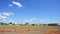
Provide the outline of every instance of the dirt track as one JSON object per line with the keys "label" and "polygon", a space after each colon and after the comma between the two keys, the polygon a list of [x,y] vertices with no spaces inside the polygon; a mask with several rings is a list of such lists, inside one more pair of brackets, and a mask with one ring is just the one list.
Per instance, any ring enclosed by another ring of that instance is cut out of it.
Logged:
{"label": "dirt track", "polygon": [[28,29],[24,28],[26,29],[4,29],[0,30],[0,34],[60,34],[60,30],[54,29],[30,29],[26,28]]}

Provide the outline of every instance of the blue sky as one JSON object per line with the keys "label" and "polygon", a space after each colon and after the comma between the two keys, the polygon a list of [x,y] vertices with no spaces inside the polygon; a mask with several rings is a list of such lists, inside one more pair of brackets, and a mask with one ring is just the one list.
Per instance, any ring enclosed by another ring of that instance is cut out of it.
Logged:
{"label": "blue sky", "polygon": [[0,21],[6,22],[10,22],[11,20],[11,22],[22,23],[28,22],[31,23],[60,23],[60,0],[0,0]]}

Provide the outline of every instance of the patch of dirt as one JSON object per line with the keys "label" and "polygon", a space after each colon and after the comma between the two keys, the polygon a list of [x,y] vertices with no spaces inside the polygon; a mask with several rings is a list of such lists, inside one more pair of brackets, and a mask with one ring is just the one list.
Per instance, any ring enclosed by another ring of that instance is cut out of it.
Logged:
{"label": "patch of dirt", "polygon": [[0,29],[0,34],[60,34],[60,30],[54,29],[45,29],[33,28],[16,28],[12,29]]}

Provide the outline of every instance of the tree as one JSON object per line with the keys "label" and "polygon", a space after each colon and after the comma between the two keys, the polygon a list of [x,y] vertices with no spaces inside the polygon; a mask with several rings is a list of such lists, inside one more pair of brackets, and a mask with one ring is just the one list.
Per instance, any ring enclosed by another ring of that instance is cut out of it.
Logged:
{"label": "tree", "polygon": [[33,26],[39,26],[36,24],[30,24]]}
{"label": "tree", "polygon": [[29,25],[29,23],[25,23],[25,25]]}
{"label": "tree", "polygon": [[52,24],[48,24],[48,26],[58,26],[58,24],[54,23]]}
{"label": "tree", "polygon": [[11,24],[14,25],[15,25],[15,23]]}
{"label": "tree", "polygon": [[0,25],[7,25],[7,23],[0,22]]}
{"label": "tree", "polygon": [[4,25],[4,23],[2,22],[0,22],[1,25]]}
{"label": "tree", "polygon": [[11,24],[12,24],[12,22],[8,23]]}

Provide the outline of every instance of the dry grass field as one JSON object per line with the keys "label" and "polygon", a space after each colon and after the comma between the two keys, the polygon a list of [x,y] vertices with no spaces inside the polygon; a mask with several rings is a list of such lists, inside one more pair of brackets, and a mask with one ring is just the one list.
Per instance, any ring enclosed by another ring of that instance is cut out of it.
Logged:
{"label": "dry grass field", "polygon": [[60,34],[60,26],[25,26],[13,25],[1,25],[0,28],[0,34]]}

